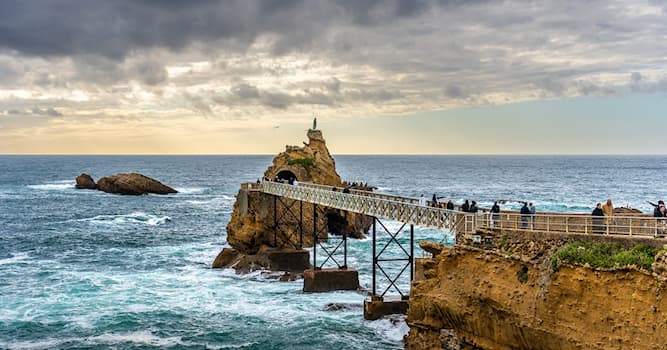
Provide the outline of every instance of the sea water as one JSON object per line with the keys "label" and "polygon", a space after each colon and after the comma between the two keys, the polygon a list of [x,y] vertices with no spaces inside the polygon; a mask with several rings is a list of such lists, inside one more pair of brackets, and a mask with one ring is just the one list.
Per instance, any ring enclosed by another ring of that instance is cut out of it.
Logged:
{"label": "sea water", "polygon": [[[237,276],[233,271],[209,269],[220,248],[227,246],[225,227],[229,221],[240,182],[256,180],[271,162],[271,156],[0,156],[0,349],[164,348],[193,349],[399,349],[408,327],[400,316],[371,322],[363,320],[362,302],[371,285],[371,240],[349,240],[348,266],[359,270],[363,291],[303,294],[301,281],[279,282],[270,274],[259,272]],[[667,168],[667,157],[649,156],[590,157],[546,156],[336,156],[338,171],[345,180],[366,182],[387,193],[431,198],[433,194],[459,203],[465,199],[475,200],[488,208],[494,200],[508,200],[503,209],[518,209],[520,200],[534,201],[538,211],[590,212],[595,203],[611,198],[617,206],[629,206],[651,212],[645,201],[667,198],[667,189],[662,184]],[[122,172],[141,172],[176,188],[180,193],[171,195],[123,196],[74,188],[74,178],[84,171],[96,178]],[[416,228],[416,238],[451,243],[452,237],[448,233]],[[402,249],[392,243],[384,253],[388,257],[402,257]],[[406,274],[397,283],[402,292],[408,292]],[[385,266],[389,274],[399,272],[401,264]],[[383,230],[378,237],[381,245],[391,242]],[[400,223],[384,223],[392,233],[400,228]],[[336,311],[328,311],[330,302],[344,306]],[[379,278],[381,292],[387,287],[386,278]],[[407,237],[400,233],[398,241],[407,245]],[[416,247],[417,257],[426,254]],[[388,295],[399,293],[390,287]]]}

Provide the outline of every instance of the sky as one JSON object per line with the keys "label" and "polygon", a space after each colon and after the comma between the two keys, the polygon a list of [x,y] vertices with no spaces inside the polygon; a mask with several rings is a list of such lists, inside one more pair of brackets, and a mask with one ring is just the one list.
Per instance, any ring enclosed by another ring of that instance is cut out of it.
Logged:
{"label": "sky", "polygon": [[667,1],[612,1],[356,0],[187,0],[4,0],[0,2],[0,154],[276,154],[287,144],[301,144],[315,115],[333,154],[666,154],[667,147],[664,124],[667,110]]}

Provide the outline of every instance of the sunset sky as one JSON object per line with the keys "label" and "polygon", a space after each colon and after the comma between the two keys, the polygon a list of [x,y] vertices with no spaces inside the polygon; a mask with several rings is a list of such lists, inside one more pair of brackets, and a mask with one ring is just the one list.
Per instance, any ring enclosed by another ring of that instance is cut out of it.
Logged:
{"label": "sunset sky", "polygon": [[166,0],[124,1],[5,0],[0,2],[0,154],[274,154],[288,144],[300,144],[315,114],[333,154],[665,154],[667,145],[667,1],[460,1],[456,0],[318,1],[273,0],[269,1],[194,1]]}

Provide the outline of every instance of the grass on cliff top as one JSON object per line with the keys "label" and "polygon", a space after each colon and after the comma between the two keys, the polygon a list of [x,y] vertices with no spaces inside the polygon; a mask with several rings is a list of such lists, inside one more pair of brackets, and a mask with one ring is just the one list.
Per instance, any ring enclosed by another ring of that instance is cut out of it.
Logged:
{"label": "grass on cliff top", "polygon": [[307,170],[311,168],[315,165],[315,159],[313,158],[301,158],[297,159],[290,159],[287,161],[288,165],[300,165]]}
{"label": "grass on cliff top", "polygon": [[630,249],[625,249],[617,244],[594,243],[585,241],[572,241],[562,248],[558,249],[552,257],[551,264],[553,271],[557,271],[560,263],[564,262],[573,264],[588,265],[593,268],[604,268],[625,267],[633,265],[640,269],[651,271],[656,254],[661,250],[643,245],[638,245]]}

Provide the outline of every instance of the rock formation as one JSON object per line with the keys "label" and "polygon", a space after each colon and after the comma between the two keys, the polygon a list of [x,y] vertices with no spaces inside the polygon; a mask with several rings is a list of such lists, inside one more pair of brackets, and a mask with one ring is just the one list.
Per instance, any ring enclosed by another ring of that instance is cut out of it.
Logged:
{"label": "rock formation", "polygon": [[[665,287],[665,252],[658,254],[652,268],[653,273],[631,267],[608,269],[594,269],[587,266],[562,265],[554,272],[550,266],[550,251],[568,239],[553,239],[541,241],[531,239],[515,240],[503,241],[503,248],[486,250],[464,245],[449,247],[429,244],[424,246],[434,254],[433,258],[418,259],[416,266],[417,281],[412,284],[407,321],[411,330],[406,340],[406,349],[563,349],[658,349],[667,344],[667,305]],[[630,238],[615,242],[629,247],[632,243]],[[665,242],[652,242],[657,249]]]}
{"label": "rock formation", "polygon": [[130,173],[128,174],[120,173],[112,176],[100,178],[96,185],[94,181],[88,174],[82,174],[76,178],[77,183],[76,188],[97,189],[109,193],[129,195],[158,194],[165,194],[178,193],[175,189],[165,185],[156,180],[137,173]]}
{"label": "rock formation", "polygon": [[[238,193],[231,219],[227,226],[227,241],[236,252],[223,250],[214,267],[233,267],[240,271],[248,270],[242,261],[252,261],[255,265],[263,259],[248,259],[243,256],[257,254],[261,251],[266,251],[268,247],[298,248],[302,246],[313,246],[313,221],[316,221],[318,239],[324,240],[328,239],[328,233],[337,234],[346,234],[350,237],[364,237],[372,223],[372,218],[350,212],[346,213],[338,210],[319,206],[315,209],[311,204],[283,198],[277,199],[260,191],[241,189]],[[299,182],[310,182],[323,185],[342,186],[342,181],[335,168],[335,162],[328,150],[321,131],[310,129],[307,134],[309,141],[302,147],[287,145],[285,151],[276,156],[264,174],[267,179],[289,180],[294,179]],[[274,204],[276,205],[278,221],[277,229],[274,233]],[[300,212],[303,218],[301,227],[299,223]]]}
{"label": "rock formation", "polygon": [[78,189],[97,189],[97,186],[95,182],[89,174],[83,173],[82,174],[76,177],[76,186],[74,186]]}

